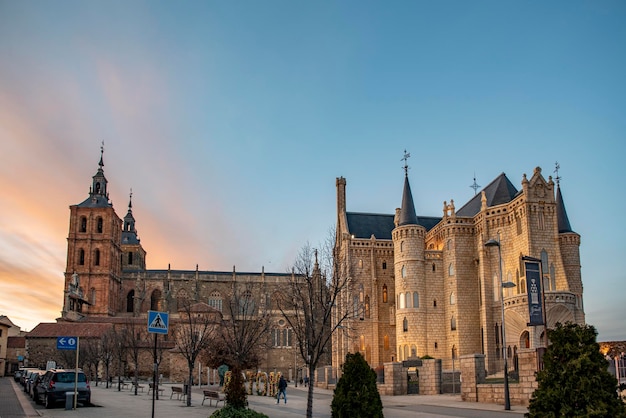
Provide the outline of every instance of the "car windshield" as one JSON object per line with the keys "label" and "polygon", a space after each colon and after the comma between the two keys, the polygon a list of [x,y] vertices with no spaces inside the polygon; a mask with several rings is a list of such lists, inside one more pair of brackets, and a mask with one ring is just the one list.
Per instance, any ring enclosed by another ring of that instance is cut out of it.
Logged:
{"label": "car windshield", "polygon": [[[75,380],[75,373],[73,372],[62,372],[60,373],[56,373],[53,379],[55,382],[64,383],[73,383]],[[78,382],[84,382],[86,381],[85,376],[83,373],[79,373],[78,376]]]}

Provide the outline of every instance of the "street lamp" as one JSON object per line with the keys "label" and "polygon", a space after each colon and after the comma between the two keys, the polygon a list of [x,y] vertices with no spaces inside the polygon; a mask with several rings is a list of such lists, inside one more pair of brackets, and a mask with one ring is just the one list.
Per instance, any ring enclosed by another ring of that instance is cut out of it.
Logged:
{"label": "street lamp", "polygon": [[505,321],[504,300],[504,288],[516,287],[513,282],[503,282],[502,267],[501,245],[498,236],[498,240],[492,239],[488,240],[484,245],[487,247],[498,247],[499,265],[499,269],[501,301],[502,327],[501,325],[502,335],[502,350],[504,361],[504,399],[505,403],[504,410],[511,410],[509,392],[508,369],[506,345]]}

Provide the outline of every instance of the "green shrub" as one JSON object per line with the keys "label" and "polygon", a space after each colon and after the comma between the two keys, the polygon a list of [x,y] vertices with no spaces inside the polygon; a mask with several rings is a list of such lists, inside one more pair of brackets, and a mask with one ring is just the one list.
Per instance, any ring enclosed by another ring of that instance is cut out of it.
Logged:
{"label": "green shrub", "polygon": [[222,408],[215,411],[209,418],[270,418],[266,415],[255,411],[251,409],[245,408],[236,408],[230,405],[227,405]]}
{"label": "green shrub", "polygon": [[336,386],[331,406],[331,413],[333,418],[354,418],[358,417],[379,418],[383,418],[383,407],[376,383],[377,377],[376,373],[368,364],[360,353],[346,354],[346,361],[342,367],[343,373]]}

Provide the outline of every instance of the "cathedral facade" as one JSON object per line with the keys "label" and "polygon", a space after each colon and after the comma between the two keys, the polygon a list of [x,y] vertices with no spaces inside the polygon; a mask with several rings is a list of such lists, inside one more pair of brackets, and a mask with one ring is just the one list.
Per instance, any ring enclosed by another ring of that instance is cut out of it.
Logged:
{"label": "cathedral facade", "polygon": [[[417,216],[406,166],[401,207],[391,214],[360,213],[347,210],[345,177],[336,178],[337,202],[336,254],[340,263],[349,268],[352,286],[343,296],[338,309],[354,312],[333,338],[333,366],[341,365],[347,353],[361,352],[372,367],[380,367],[385,363],[427,357],[442,359],[444,368],[454,368],[454,360],[463,355],[481,353],[485,355],[488,374],[502,371],[503,355],[514,365],[518,349],[545,347],[545,322],[549,328],[558,322],[584,323],[583,292],[579,252],[580,236],[570,226],[557,177],[556,186],[551,177],[545,179],[540,168],[536,168],[531,178],[523,174],[519,191],[503,173],[457,210],[453,201],[443,203],[442,216]],[[530,324],[529,297],[525,267],[525,260],[534,260],[540,268],[542,322]]]}
{"label": "cathedral facade", "polygon": [[[240,303],[245,298],[246,306],[270,313],[272,324],[268,338],[271,348],[263,351],[260,368],[264,370],[280,370],[289,375],[304,367],[303,362],[296,357],[296,343],[291,330],[278,309],[271,305],[275,293],[294,279],[293,275],[285,273],[254,272],[222,271],[201,271],[196,264],[195,270],[146,269],[146,252],[139,238],[130,199],[127,212],[123,219],[118,216],[109,198],[108,183],[103,170],[104,162],[101,154],[97,172],[93,177],[88,197],[80,203],[70,206],[70,214],[62,316],[58,322],[69,324],[122,324],[144,320],[147,328],[147,314],[148,310],[170,312],[170,338],[179,320],[183,307],[191,303],[205,304],[227,318],[231,301],[237,298],[235,303]],[[242,291],[233,297],[235,287]]]}

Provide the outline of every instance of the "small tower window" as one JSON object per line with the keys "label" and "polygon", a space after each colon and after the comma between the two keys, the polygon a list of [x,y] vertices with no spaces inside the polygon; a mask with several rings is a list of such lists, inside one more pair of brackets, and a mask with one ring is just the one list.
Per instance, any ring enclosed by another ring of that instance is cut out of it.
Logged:
{"label": "small tower window", "polygon": [[87,230],[87,218],[84,216],[83,215],[80,219],[80,232],[86,232]]}
{"label": "small tower window", "polygon": [[369,295],[366,295],[365,298],[364,306],[365,314],[365,318],[370,318],[370,300]]}
{"label": "small tower window", "polygon": [[134,310],[134,297],[135,293],[134,290],[130,290],[127,295],[126,302],[126,312],[133,312]]}
{"label": "small tower window", "polygon": [[448,274],[449,276],[453,276],[455,275],[454,266],[452,263],[450,263],[448,269]]}
{"label": "small tower window", "polygon": [[79,265],[84,265],[85,263],[85,253],[84,249],[81,248],[79,251]]}
{"label": "small tower window", "polygon": [[419,296],[418,292],[413,292],[413,308],[419,308]]}
{"label": "small tower window", "polygon": [[454,292],[453,291],[450,295],[450,304],[452,305],[456,304],[456,297]]}
{"label": "small tower window", "polygon": [[100,264],[100,250],[98,249],[97,248],[94,252],[94,264],[95,266],[99,266]]}
{"label": "small tower window", "polygon": [[388,291],[387,286],[385,283],[383,286],[383,303],[387,303],[388,301]]}
{"label": "small tower window", "polygon": [[129,252],[128,255],[128,264],[131,265],[133,264],[133,252]]}
{"label": "small tower window", "polygon": [[97,220],[97,233],[102,233],[103,231],[103,219],[100,217],[98,217]]}
{"label": "small tower window", "polygon": [[382,262],[382,269],[385,270],[386,270],[387,267],[387,263],[386,262]]}
{"label": "small tower window", "polygon": [[404,278],[406,277],[406,266],[403,265],[401,269],[401,277]]}
{"label": "small tower window", "polygon": [[451,318],[451,330],[454,331],[457,329],[456,318],[457,317],[453,316]]}
{"label": "small tower window", "polygon": [[408,321],[406,317],[403,320],[403,332],[408,332]]}

